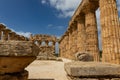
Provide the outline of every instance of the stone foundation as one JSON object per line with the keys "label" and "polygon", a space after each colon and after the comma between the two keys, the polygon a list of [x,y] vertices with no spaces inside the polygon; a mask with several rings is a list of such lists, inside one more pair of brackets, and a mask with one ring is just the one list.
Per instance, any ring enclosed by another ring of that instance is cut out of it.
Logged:
{"label": "stone foundation", "polygon": [[28,80],[28,71],[24,70],[25,71],[14,73],[12,73],[0,74],[0,80]]}

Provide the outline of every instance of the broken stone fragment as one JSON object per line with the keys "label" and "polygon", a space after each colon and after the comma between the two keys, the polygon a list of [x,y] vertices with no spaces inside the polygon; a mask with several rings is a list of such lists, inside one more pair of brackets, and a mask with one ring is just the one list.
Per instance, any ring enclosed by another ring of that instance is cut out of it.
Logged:
{"label": "broken stone fragment", "polygon": [[84,52],[77,52],[75,55],[76,60],[79,61],[85,61],[83,62],[88,61],[94,61],[93,57],[90,53]]}
{"label": "broken stone fragment", "polygon": [[24,71],[25,67],[26,67],[37,58],[35,57],[37,56],[39,52],[39,48],[32,42],[28,41],[0,41],[0,74],[13,73]]}

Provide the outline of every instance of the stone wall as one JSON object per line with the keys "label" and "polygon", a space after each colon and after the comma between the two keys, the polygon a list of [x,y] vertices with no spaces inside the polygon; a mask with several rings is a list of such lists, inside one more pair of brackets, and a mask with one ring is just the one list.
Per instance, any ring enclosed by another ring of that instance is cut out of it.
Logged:
{"label": "stone wall", "polygon": [[30,40],[34,42],[40,49],[39,55],[38,55],[37,59],[48,59],[50,57],[56,57],[54,56],[55,52],[55,46],[58,40],[57,39],[55,36],[47,35],[39,34],[35,34],[37,35],[32,36],[34,35],[31,35]]}

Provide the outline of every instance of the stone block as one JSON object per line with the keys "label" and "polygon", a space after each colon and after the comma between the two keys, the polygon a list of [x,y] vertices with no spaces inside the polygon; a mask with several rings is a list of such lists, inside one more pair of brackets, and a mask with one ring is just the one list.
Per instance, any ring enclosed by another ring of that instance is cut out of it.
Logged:
{"label": "stone block", "polygon": [[33,42],[27,41],[0,41],[0,74],[10,73],[14,73],[23,71],[25,67],[26,67],[32,62],[36,59],[37,54],[39,53],[39,49]]}
{"label": "stone block", "polygon": [[64,65],[66,71],[68,75],[75,77],[85,77],[87,78],[90,77],[88,78],[93,77],[120,77],[120,65],[112,64],[108,63],[94,62],[81,62],[77,61],[75,62],[65,63],[65,67]]}
{"label": "stone block", "polygon": [[36,59],[36,57],[14,57],[16,56],[12,57],[13,56],[9,57],[1,57],[0,55],[0,74],[11,73],[19,72],[23,71],[25,67],[27,67],[30,63]]}

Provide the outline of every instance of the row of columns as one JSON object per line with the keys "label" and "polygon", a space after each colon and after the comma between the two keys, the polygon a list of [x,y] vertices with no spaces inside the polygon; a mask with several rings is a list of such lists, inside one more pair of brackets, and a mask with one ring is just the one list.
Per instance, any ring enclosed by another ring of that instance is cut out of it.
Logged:
{"label": "row of columns", "polygon": [[13,32],[9,29],[7,29],[5,25],[1,24],[0,25],[0,40],[18,40],[23,41],[27,40],[27,38],[23,36],[19,35],[14,32]]}
{"label": "row of columns", "polygon": [[[59,53],[63,54],[65,54],[68,56],[65,56],[67,59],[69,55],[70,56],[69,58],[71,59],[75,59],[75,53],[80,52],[88,52],[92,55],[94,56],[94,60],[97,61],[99,61],[99,57],[97,56],[99,56],[98,41],[97,28],[96,17],[95,13],[95,9],[94,7],[90,7],[90,6],[84,10],[82,14],[81,12],[80,14],[77,18],[72,24],[73,25],[70,25],[68,30],[67,31],[69,34],[69,39],[68,41],[64,40],[64,38],[60,41],[60,45],[64,45],[63,48],[65,45],[69,45],[70,48],[65,51],[69,50],[68,51],[70,52],[64,53],[62,52],[62,48],[61,50],[60,48],[61,52]],[[68,42],[69,42],[69,44],[65,44],[61,43],[64,41],[65,43]],[[65,35],[64,37],[66,37]]]}
{"label": "row of columns", "polygon": [[[76,52],[88,52],[94,56],[94,61],[99,61],[99,53],[98,36],[98,32],[97,27],[96,16],[95,12],[98,7],[94,2],[90,2],[89,0],[89,5],[83,8],[79,14],[80,15],[76,15],[77,17],[73,20],[71,25],[69,26],[67,31],[66,32],[62,37],[60,41],[60,53],[62,57],[71,58],[69,59],[73,59],[75,58],[74,56]],[[118,13],[116,4],[116,0],[103,0],[105,1],[99,0],[100,12],[101,28],[103,29],[101,30],[102,36],[102,50],[103,52],[102,57],[102,61],[105,62],[117,63],[118,65],[120,62],[120,41],[120,29]],[[65,47],[65,46],[69,46],[69,49]],[[68,37],[68,40],[64,39],[67,37]]]}

